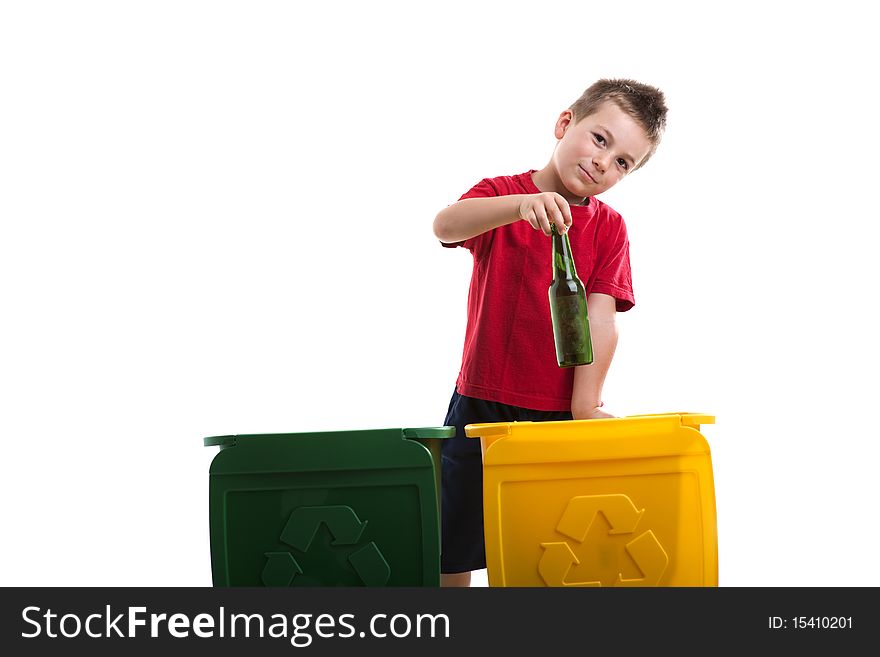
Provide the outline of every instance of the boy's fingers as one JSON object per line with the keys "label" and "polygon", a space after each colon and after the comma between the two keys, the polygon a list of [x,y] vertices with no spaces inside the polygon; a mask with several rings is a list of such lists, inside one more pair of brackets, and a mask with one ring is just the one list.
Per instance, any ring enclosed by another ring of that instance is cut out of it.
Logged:
{"label": "boy's fingers", "polygon": [[561,213],[566,230],[571,226],[572,222],[572,217],[570,207],[567,201],[561,196],[557,195],[556,199],[557,205]]}
{"label": "boy's fingers", "polygon": [[541,227],[541,229],[547,236],[551,235],[550,226],[545,207],[539,205],[535,209],[536,215]]}
{"label": "boy's fingers", "polygon": [[562,213],[558,207],[553,207],[550,211],[550,215],[552,219],[556,225],[558,232],[563,233],[567,230],[567,226],[565,223],[564,218]]}

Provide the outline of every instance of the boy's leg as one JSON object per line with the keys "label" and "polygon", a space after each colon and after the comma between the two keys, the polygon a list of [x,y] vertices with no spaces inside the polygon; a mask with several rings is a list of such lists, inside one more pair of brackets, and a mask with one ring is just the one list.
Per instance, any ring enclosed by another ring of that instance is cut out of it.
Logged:
{"label": "boy's leg", "polygon": [[471,571],[461,573],[441,574],[441,587],[469,587],[471,583]]}
{"label": "boy's leg", "polygon": [[483,524],[482,453],[479,440],[465,437],[464,426],[471,423],[486,422],[572,420],[571,411],[538,411],[470,398],[454,392],[444,425],[456,426],[457,436],[443,441],[441,525],[441,586],[470,586],[472,571],[486,568]]}
{"label": "boy's leg", "polygon": [[482,455],[479,439],[465,438],[464,425],[474,422],[493,421],[494,417],[487,417],[486,402],[462,396],[454,392],[444,424],[457,427],[457,435],[442,442],[441,560],[441,586],[470,586],[470,571],[485,568],[485,554],[483,540],[482,496]]}

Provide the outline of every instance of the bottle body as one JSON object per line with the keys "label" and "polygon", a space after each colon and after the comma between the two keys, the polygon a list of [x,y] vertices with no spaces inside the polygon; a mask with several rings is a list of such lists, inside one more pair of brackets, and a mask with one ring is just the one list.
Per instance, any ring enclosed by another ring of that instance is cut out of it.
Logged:
{"label": "bottle body", "polygon": [[554,227],[552,237],[553,279],[548,292],[558,367],[571,367],[593,363],[593,356],[585,289],[576,272],[567,233],[559,236]]}

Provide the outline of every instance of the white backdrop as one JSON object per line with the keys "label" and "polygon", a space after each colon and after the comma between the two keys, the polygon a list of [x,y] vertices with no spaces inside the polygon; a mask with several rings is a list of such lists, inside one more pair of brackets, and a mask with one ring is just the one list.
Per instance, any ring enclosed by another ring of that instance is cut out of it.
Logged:
{"label": "white backdrop", "polygon": [[202,446],[202,437],[221,434],[441,425],[460,361],[471,260],[467,251],[441,249],[431,231],[433,216],[481,178],[543,167],[552,152],[554,119],[597,77],[632,77],[663,88],[670,108],[667,134],[652,162],[603,197],[628,219],[637,307],[621,317],[621,342],[604,395],[617,415],[688,410],[717,415],[704,432],[712,448],[717,500],[721,586],[876,585],[878,447],[876,257],[877,39],[864,2],[609,3],[573,2],[191,2],[145,2],[7,2],[0,6],[0,296],[0,425],[2,440],[0,582],[4,585],[209,585],[208,466],[217,449]]}

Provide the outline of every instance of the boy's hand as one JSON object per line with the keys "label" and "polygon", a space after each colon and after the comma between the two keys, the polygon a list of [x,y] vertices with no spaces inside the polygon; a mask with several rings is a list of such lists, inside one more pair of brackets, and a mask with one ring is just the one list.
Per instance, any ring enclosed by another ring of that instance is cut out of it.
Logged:
{"label": "boy's hand", "polygon": [[568,202],[560,195],[554,192],[544,192],[536,194],[525,195],[520,203],[518,211],[520,219],[526,221],[536,230],[540,230],[547,236],[551,235],[550,221],[555,222],[558,231],[561,235],[566,232],[572,223],[571,211]]}
{"label": "boy's hand", "polygon": [[586,412],[582,417],[574,419],[595,419],[616,418],[613,414],[607,412],[598,407],[596,407]]}
{"label": "boy's hand", "polygon": [[574,420],[602,419],[611,418],[615,418],[616,416],[606,411],[602,410],[601,406],[588,406],[573,404],[572,409],[572,416]]}

